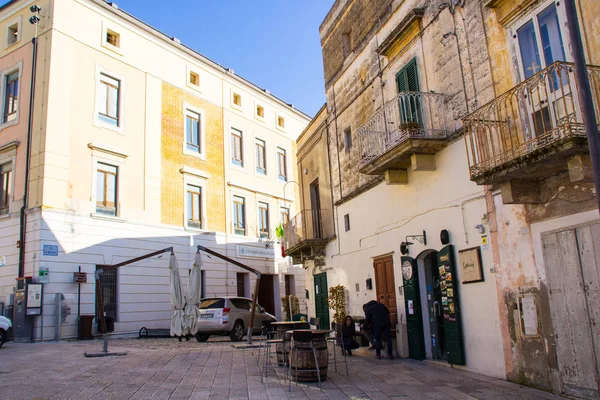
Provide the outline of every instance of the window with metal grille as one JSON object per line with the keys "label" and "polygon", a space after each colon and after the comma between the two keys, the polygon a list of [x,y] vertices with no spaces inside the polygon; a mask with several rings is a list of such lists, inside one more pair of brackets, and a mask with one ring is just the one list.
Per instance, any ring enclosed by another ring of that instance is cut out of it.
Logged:
{"label": "window with metal grille", "polygon": [[8,214],[9,210],[10,202],[12,194],[12,163],[8,163],[0,166],[0,215]]}
{"label": "window with metal grille", "polygon": [[242,132],[236,129],[231,129],[231,153],[232,163],[238,166],[243,167],[243,143]]}
{"label": "window with metal grille", "polygon": [[245,220],[245,200],[244,197],[234,196],[233,207],[233,225],[234,233],[240,235],[246,235]]}
{"label": "window with metal grille", "polygon": [[187,205],[188,209],[187,214],[187,227],[193,228],[202,229],[202,188],[197,186],[187,185]]}
{"label": "window with metal grille", "polygon": [[15,71],[7,75],[6,74],[5,82],[4,105],[4,122],[8,122],[14,120],[16,116],[18,108],[19,75],[19,71]]}
{"label": "window with metal grille", "polygon": [[185,113],[186,119],[185,133],[186,141],[186,145],[187,149],[194,152],[200,153],[202,152],[201,143],[201,115],[195,112],[188,110],[187,109]]}
{"label": "window with metal grille", "polygon": [[120,91],[120,81],[104,74],[100,74],[100,81],[98,99],[99,104],[98,105],[99,118],[102,122],[119,127],[119,113]]}
{"label": "window with metal grille", "polygon": [[102,163],[98,163],[97,169],[96,196],[96,213],[101,214],[115,216],[117,215],[117,187],[118,167]]}
{"label": "window with metal grille", "polygon": [[[117,294],[117,287],[118,283],[117,276],[117,269],[107,269],[102,265],[97,265],[96,270],[104,269],[100,277],[100,281],[102,289],[102,298],[104,307],[105,317],[109,317],[117,321],[117,305],[118,301]],[[96,317],[98,317],[98,293],[99,287],[96,285]]]}
{"label": "window with metal grille", "polygon": [[287,181],[287,163],[286,150],[281,148],[277,148],[278,170],[278,176],[280,180]]}
{"label": "window with metal grille", "polygon": [[269,238],[269,205],[263,202],[259,202],[259,234],[260,238]]}
{"label": "window with metal grille", "polygon": [[266,145],[264,140],[256,139],[255,145],[256,151],[256,172],[260,174],[266,175]]}

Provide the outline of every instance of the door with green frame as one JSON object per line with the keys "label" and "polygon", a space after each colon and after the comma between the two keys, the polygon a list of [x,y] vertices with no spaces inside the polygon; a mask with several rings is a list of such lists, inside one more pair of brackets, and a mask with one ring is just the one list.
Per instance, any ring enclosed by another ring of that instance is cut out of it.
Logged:
{"label": "door with green frame", "polygon": [[330,329],[329,308],[327,298],[328,298],[328,294],[327,277],[325,272],[320,274],[314,275],[315,310],[316,318],[319,318],[319,329]]}

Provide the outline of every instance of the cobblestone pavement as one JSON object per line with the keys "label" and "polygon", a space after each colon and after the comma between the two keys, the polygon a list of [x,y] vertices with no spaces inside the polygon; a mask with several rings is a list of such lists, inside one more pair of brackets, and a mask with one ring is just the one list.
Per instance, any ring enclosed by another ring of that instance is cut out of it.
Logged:
{"label": "cobblestone pavement", "polygon": [[376,360],[367,349],[348,359],[349,376],[345,376],[345,367],[340,363],[337,374],[330,363],[327,381],[323,382],[323,393],[316,384],[292,386],[292,391],[288,392],[282,371],[278,378],[272,371],[263,384],[256,362],[256,349],[234,350],[227,338],[211,339],[208,343],[199,343],[194,340],[181,343],[174,339],[118,339],[110,341],[109,351],[125,351],[128,355],[120,357],[86,358],[84,352],[99,352],[102,346],[102,341],[84,342],[37,343],[31,344],[8,342],[0,351],[0,399],[246,399],[254,400],[287,399],[470,399],[559,399],[559,397],[503,381],[431,363],[408,360]]}

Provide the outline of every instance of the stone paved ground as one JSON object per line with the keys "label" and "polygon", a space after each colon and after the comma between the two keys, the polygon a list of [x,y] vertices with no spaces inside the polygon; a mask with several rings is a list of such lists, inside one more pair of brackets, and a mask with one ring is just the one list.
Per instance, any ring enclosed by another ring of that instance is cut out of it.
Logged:
{"label": "stone paved ground", "polygon": [[256,349],[234,350],[227,339],[215,338],[206,343],[199,343],[194,340],[180,343],[173,339],[125,339],[111,340],[109,350],[129,352],[123,357],[85,358],[84,351],[101,351],[101,341],[23,344],[10,342],[0,349],[0,399],[243,399],[256,400],[291,399],[483,399],[487,400],[504,399],[559,399],[559,397],[499,380],[430,363],[410,360],[376,360],[367,350],[349,359],[350,376],[346,376],[343,366],[336,373],[330,367],[328,380],[323,383],[323,393],[314,384],[293,386],[289,393],[282,374],[278,379],[272,372],[263,385],[256,362]]}

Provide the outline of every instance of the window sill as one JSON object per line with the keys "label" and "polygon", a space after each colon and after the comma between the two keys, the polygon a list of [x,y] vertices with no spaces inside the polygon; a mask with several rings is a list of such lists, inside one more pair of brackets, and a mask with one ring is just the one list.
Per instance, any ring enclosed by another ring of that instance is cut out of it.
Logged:
{"label": "window sill", "polygon": [[209,232],[207,229],[203,228],[197,228],[186,226],[184,228],[187,233],[187,231],[191,232],[204,233]]}
{"label": "window sill", "polygon": [[128,222],[124,219],[116,216],[111,216],[94,213],[90,213],[90,217],[94,219],[104,220],[122,223]]}
{"label": "window sill", "polygon": [[9,219],[11,216],[11,214],[12,213],[8,212],[4,214],[0,214],[0,220]]}
{"label": "window sill", "polygon": [[111,125],[113,124],[106,123],[100,120],[100,119],[96,114],[96,117],[93,125],[99,128],[110,130],[122,135],[125,135],[123,123],[121,126]]}
{"label": "window sill", "polygon": [[202,94],[202,91],[199,85],[195,85],[189,82],[187,82],[186,86],[191,89],[200,94]]}
{"label": "window sill", "polygon": [[186,148],[184,148],[183,153],[185,155],[187,155],[198,158],[202,160],[206,161],[206,154],[204,153],[200,153],[189,150]]}
{"label": "window sill", "polygon": [[18,115],[13,119],[11,120],[0,124],[0,131],[12,126],[17,125],[19,121],[18,120]]}
{"label": "window sill", "polygon": [[122,50],[118,47],[106,42],[102,42],[102,47],[112,52],[122,56],[123,54]]}
{"label": "window sill", "polygon": [[243,166],[241,166],[233,162],[230,165],[232,169],[235,169],[244,172],[246,172],[246,168]]}
{"label": "window sill", "polygon": [[255,119],[263,123],[265,123],[266,122],[264,117],[258,116],[260,115],[255,114]]}

